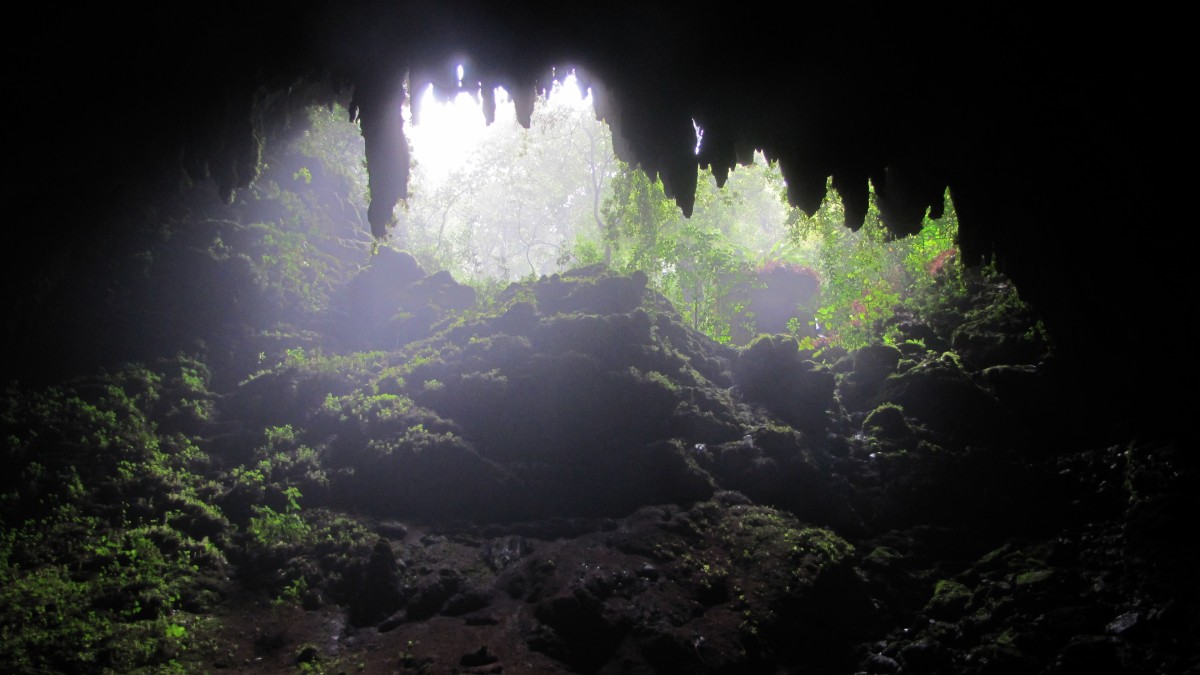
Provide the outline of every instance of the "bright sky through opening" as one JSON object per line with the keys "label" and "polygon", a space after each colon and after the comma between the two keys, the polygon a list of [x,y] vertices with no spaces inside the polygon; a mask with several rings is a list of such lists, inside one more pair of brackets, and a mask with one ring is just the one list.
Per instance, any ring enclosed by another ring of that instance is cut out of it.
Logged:
{"label": "bright sky through opening", "polygon": [[[411,110],[406,110],[406,133],[411,143],[414,157],[429,187],[434,188],[446,180],[456,169],[464,168],[473,153],[489,134],[477,92],[462,92],[450,101],[440,101],[436,98],[431,84],[418,95],[421,114],[420,124],[412,124]],[[591,90],[582,95],[573,72],[561,81],[555,80],[548,97],[550,105],[592,109]],[[496,88],[496,125],[517,125],[514,105],[504,88]],[[464,72],[461,64],[456,70],[460,84]]]}

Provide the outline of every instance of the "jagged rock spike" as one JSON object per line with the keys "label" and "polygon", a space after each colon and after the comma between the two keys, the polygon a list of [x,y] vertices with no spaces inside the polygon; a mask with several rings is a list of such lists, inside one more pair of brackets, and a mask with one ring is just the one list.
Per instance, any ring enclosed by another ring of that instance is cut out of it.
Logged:
{"label": "jagged rock spike", "polygon": [[359,102],[362,132],[368,172],[368,184],[371,194],[368,216],[373,236],[378,239],[385,237],[393,216],[393,209],[399,201],[406,198],[410,166],[409,147],[404,131],[403,105],[406,99],[402,78],[389,73],[366,78],[355,91]]}
{"label": "jagged rock spike", "polygon": [[528,129],[531,127],[532,115],[537,96],[536,84],[528,82],[523,85],[516,86],[511,94],[515,108],[517,121],[523,128]]}
{"label": "jagged rock spike", "polygon": [[842,201],[844,216],[844,225],[853,231],[858,231],[864,224],[869,205],[869,189],[867,179],[865,175],[850,176],[846,174],[834,174],[832,184]]}
{"label": "jagged rock spike", "polygon": [[826,176],[815,168],[801,161],[797,161],[789,155],[780,156],[779,163],[780,170],[787,185],[787,197],[790,204],[799,208],[811,218],[820,207],[825,198],[826,190]]}
{"label": "jagged rock spike", "polygon": [[482,108],[486,124],[490,126],[495,120],[495,116],[497,107],[495,93],[495,85],[491,83],[484,83],[481,88],[482,104]]}

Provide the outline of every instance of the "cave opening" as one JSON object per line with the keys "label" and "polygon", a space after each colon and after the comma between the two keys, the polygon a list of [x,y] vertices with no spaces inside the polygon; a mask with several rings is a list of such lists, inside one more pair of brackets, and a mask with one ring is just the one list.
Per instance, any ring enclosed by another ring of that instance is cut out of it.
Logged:
{"label": "cave opening", "polygon": [[[572,268],[601,264],[616,272],[647,274],[651,287],[675,304],[693,326],[719,341],[744,346],[760,333],[791,334],[811,353],[831,345],[853,349],[873,341],[922,343],[923,337],[902,335],[895,310],[902,300],[914,308],[949,301],[926,298],[937,288],[961,293],[963,269],[957,247],[957,218],[948,192],[941,204],[929,209],[918,234],[899,238],[884,228],[873,193],[864,226],[853,232],[844,227],[845,212],[838,191],[829,183],[819,210],[809,215],[787,202],[788,188],[778,165],[758,151],[719,182],[711,170],[701,170],[693,214],[685,217],[667,195],[661,179],[615,157],[612,128],[597,114],[592,92],[571,70],[545,87],[535,101],[527,128],[519,124],[513,99],[502,86],[485,96],[480,81],[464,87],[464,68],[456,66],[453,88],[423,81],[404,104],[404,131],[412,154],[407,197],[398,204],[382,245],[413,255],[423,268],[445,270],[489,301],[513,281],[569,272]],[[342,113],[335,111],[318,132],[343,134],[351,144],[358,127],[333,121]],[[692,119],[697,155],[702,145],[703,129]]]}

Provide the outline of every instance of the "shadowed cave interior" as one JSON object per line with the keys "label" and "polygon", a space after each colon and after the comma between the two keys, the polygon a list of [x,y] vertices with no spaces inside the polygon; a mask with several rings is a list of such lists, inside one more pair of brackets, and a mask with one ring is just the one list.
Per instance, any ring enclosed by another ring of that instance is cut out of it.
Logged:
{"label": "shadowed cave interior", "polygon": [[[1189,250],[1179,165],[1186,152],[1176,20],[1149,11],[1059,19],[1016,8],[795,6],[794,11],[679,9],[630,3],[569,5],[456,2],[297,3],[283,7],[218,2],[125,20],[100,7],[26,20],[27,47],[8,48],[5,126],[13,140],[0,184],[12,234],[4,253],[3,475],[0,479],[0,668],[7,672],[632,673],[1195,673],[1200,666],[1190,515],[1196,507],[1191,345],[1186,327]],[[426,83],[442,98],[479,89],[485,115],[495,114],[494,86],[504,87],[524,127],[560,71],[570,68],[588,89],[618,157],[654,176],[682,214],[691,217],[706,169],[722,184],[760,151],[781,170],[788,204],[813,217],[833,189],[851,231],[876,216],[893,236],[908,238],[952,203],[963,289],[938,312],[890,324],[905,340],[817,352],[783,330],[731,345],[698,331],[645,273],[587,264],[518,280],[491,296],[388,245],[409,195],[411,160],[402,109]],[[315,198],[287,208],[264,188],[305,171],[288,153],[314,106],[345,113],[360,128],[369,190],[351,250],[311,234],[326,220],[345,226],[347,206]],[[308,267],[326,269],[319,308],[281,291]],[[264,268],[286,249],[298,267]]]}

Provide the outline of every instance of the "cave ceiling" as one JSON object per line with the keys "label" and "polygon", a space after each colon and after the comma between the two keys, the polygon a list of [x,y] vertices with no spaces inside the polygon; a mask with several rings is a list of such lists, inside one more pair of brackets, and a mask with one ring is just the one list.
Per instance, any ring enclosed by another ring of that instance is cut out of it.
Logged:
{"label": "cave ceiling", "polygon": [[[848,227],[860,225],[872,185],[887,227],[899,234],[915,232],[928,209],[936,217],[948,188],[960,217],[960,247],[968,263],[994,257],[1048,315],[1061,318],[1061,337],[1070,343],[1077,319],[1145,295],[1118,282],[1101,299],[1079,280],[1097,257],[1125,256],[1131,268],[1175,269],[1184,245],[1168,224],[1184,188],[1172,156],[1188,145],[1183,98],[1181,21],[1150,6],[1057,16],[1040,4],[829,3],[689,5],[622,3],[367,2],[193,3],[164,12],[91,6],[64,11],[38,10],[21,24],[24,40],[7,44],[5,125],[12,142],[1,185],[9,211],[51,202],[50,214],[30,214],[58,233],[89,225],[78,209],[88,188],[127,195],[154,181],[179,174],[212,181],[226,198],[257,177],[262,140],[286,132],[298,111],[311,104],[345,103],[360,122],[366,145],[372,202],[369,216],[375,235],[383,235],[394,205],[407,194],[408,159],[400,108],[410,87],[432,83],[444,97],[457,93],[453,67],[461,62],[468,85],[504,86],[526,122],[536,96],[551,84],[554,69],[572,68],[595,90],[596,112],[612,126],[617,154],[658,176],[686,214],[692,210],[698,168],[710,167],[719,180],[758,149],[781,165],[791,202],[811,213],[821,203],[829,179],[844,203]],[[1133,224],[1167,236],[1150,254],[1094,235]],[[702,149],[696,155],[693,121],[704,129]]]}
{"label": "cave ceiling", "polygon": [[[692,211],[698,167],[710,167],[719,180],[758,149],[781,164],[792,203],[812,213],[820,204],[829,178],[846,205],[848,226],[861,224],[870,182],[881,199],[884,220],[895,233],[913,232],[930,206],[937,216],[947,186],[961,202],[1004,190],[1019,210],[1033,199],[1011,188],[1033,179],[1053,181],[1064,159],[1082,167],[1104,155],[1115,164],[1140,148],[1109,147],[1067,159],[1109,128],[1144,116],[1136,91],[1150,75],[1123,25],[1088,28],[1008,5],[985,8],[844,4],[798,4],[785,15],[764,6],[685,8],[646,3],[560,3],[414,2],[207,3],[181,15],[129,17],[129,23],[113,25],[111,11],[91,10],[36,28],[34,39],[80,56],[49,78],[37,54],[17,48],[12,92],[30,92],[36,119],[50,121],[51,146],[93,148],[110,164],[143,149],[175,154],[192,178],[212,177],[223,195],[247,185],[257,176],[257,142],[286,126],[298,107],[346,98],[363,127],[372,184],[374,230],[381,235],[393,205],[407,193],[407,151],[399,110],[407,77],[413,88],[432,82],[443,97],[458,93],[453,66],[462,63],[468,88],[504,86],[515,100],[519,120],[527,124],[535,95],[550,86],[555,68],[577,68],[582,83],[595,88],[597,115],[610,122],[619,156],[657,175],[685,213]],[[995,237],[981,236],[962,242],[971,258],[990,253]],[[693,121],[705,130],[700,153],[696,155]]]}

